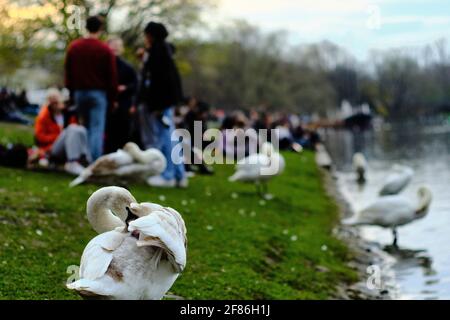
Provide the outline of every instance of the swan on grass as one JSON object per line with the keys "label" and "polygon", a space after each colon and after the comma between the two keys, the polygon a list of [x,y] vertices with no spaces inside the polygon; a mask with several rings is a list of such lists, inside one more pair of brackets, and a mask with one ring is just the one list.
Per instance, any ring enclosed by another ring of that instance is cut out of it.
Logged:
{"label": "swan on grass", "polygon": [[149,177],[150,176],[162,174],[166,167],[166,160],[164,156],[158,149],[151,148],[143,152],[135,143],[129,142],[124,147],[124,148],[112,153],[102,156],[89,166],[74,180],[70,183],[70,187],[73,187],[94,178],[119,178],[141,180]]}
{"label": "swan on grass", "polygon": [[243,182],[254,183],[257,189],[257,193],[261,196],[268,198],[273,197],[269,194],[267,194],[267,182],[275,176],[279,175],[284,171],[285,165],[285,161],[282,155],[277,152],[271,143],[265,141],[260,148],[260,153],[253,154],[237,162],[236,171],[228,180],[232,182],[238,181]]}
{"label": "swan on grass", "polygon": [[380,191],[379,194],[383,196],[388,195],[394,195],[400,193],[410,182],[414,174],[413,169],[407,166],[399,165],[397,164],[392,167],[393,172],[388,175],[383,186]]}
{"label": "swan on grass", "polygon": [[101,234],[92,239],[87,245],[81,257],[79,280],[66,285],[69,289],[77,291],[81,296],[87,299],[112,299],[129,300],[148,299],[155,300],[162,299],[173,284],[186,265],[186,253],[187,241],[185,224],[180,214],[173,209],[150,203],[144,203],[138,204],[133,196],[126,189],[117,187],[104,187],[92,194],[87,203],[87,211],[88,219],[95,231]]}
{"label": "swan on grass", "polygon": [[361,184],[365,183],[366,181],[367,162],[366,159],[362,153],[358,152],[353,155],[352,164],[357,176],[357,182]]}
{"label": "swan on grass", "polygon": [[394,238],[393,245],[395,248],[397,245],[397,227],[407,224],[424,217],[428,212],[429,207],[432,200],[432,195],[430,190],[426,187],[422,187],[418,189],[418,201],[414,201],[404,196],[398,195],[392,195],[378,198],[375,202],[355,215],[355,216],[343,221],[344,224],[349,225],[374,225],[392,229]]}

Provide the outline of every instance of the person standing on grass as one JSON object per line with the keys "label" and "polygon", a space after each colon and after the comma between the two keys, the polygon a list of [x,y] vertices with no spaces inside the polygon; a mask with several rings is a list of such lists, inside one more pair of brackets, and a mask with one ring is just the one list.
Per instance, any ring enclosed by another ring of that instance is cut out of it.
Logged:
{"label": "person standing on grass", "polygon": [[108,99],[113,108],[117,108],[117,96],[118,84],[117,75],[116,58],[109,46],[100,40],[103,29],[103,18],[96,16],[90,16],[86,22],[87,36],[74,41],[69,45],[66,56],[65,65],[65,83],[71,94],[77,107],[80,121],[88,130],[89,148],[94,161],[103,154],[103,143],[108,103]]}
{"label": "person standing on grass", "polygon": [[109,46],[116,56],[116,61],[118,77],[118,108],[110,110],[107,117],[106,132],[105,153],[109,153],[117,151],[117,149],[122,148],[131,138],[131,123],[136,110],[134,106],[136,91],[137,91],[138,83],[137,75],[133,67],[121,57],[124,50],[122,38],[111,38],[107,41]]}
{"label": "person standing on grass", "polygon": [[145,148],[154,147],[160,149],[167,159],[167,165],[166,169],[161,176],[150,177],[147,181],[149,185],[157,187],[187,187],[188,183],[186,176],[182,159],[182,155],[174,154],[175,159],[172,158],[172,150],[175,146],[177,142],[171,140],[171,136],[175,129],[173,109],[182,99],[182,89],[179,74],[173,59],[174,47],[165,41],[169,33],[164,25],[159,23],[151,22],[146,26],[144,32],[147,50],[144,60],[139,94],[140,122],[142,142]]}

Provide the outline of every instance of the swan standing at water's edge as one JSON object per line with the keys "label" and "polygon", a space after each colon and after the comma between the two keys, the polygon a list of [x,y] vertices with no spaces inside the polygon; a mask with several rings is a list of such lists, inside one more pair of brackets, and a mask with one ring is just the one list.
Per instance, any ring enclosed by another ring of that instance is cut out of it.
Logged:
{"label": "swan standing at water's edge", "polygon": [[414,204],[411,200],[403,196],[395,195],[382,197],[376,200],[375,202],[352,217],[343,221],[343,224],[350,225],[374,225],[392,229],[394,238],[393,246],[397,247],[397,232],[396,228],[422,218],[427,215],[432,198],[431,191],[426,187],[421,187],[418,191],[418,203]]}
{"label": "swan standing at water's edge", "polygon": [[353,157],[352,161],[353,167],[357,175],[357,182],[362,184],[366,182],[367,161],[366,160],[363,154],[359,152],[358,152],[353,155]]}
{"label": "swan standing at water's edge", "polygon": [[387,176],[386,180],[379,193],[381,196],[390,195],[394,195],[400,193],[410,182],[414,174],[413,169],[407,166],[399,165],[397,164],[393,166],[393,172]]}
{"label": "swan standing at water's edge", "polygon": [[315,147],[315,160],[317,165],[327,170],[331,170],[332,168],[333,163],[331,157],[322,143],[317,143]]}
{"label": "swan standing at water's edge", "polygon": [[186,230],[184,222],[180,214],[173,209],[150,203],[137,204],[133,196],[125,189],[117,187],[105,187],[95,192],[88,200],[87,211],[89,221],[97,232],[104,232],[92,239],[86,247],[81,258],[80,279],[67,285],[68,289],[76,290],[83,298],[100,299],[161,299],[171,287],[186,264]]}

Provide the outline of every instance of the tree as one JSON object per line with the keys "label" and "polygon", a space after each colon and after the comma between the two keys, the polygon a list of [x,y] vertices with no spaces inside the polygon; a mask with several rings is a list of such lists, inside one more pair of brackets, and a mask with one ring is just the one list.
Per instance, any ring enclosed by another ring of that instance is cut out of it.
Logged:
{"label": "tree", "polygon": [[153,19],[164,22],[177,29],[187,29],[199,21],[201,9],[212,5],[212,0],[205,1],[195,0],[80,0],[23,0],[19,2],[24,9],[40,8],[51,13],[36,19],[32,30],[35,35],[39,35],[49,39],[55,39],[65,44],[78,37],[83,33],[84,21],[88,15],[97,14],[104,16],[109,30],[124,35],[127,44],[135,44],[142,31],[144,24]]}
{"label": "tree", "polygon": [[83,34],[85,17],[92,14],[100,14],[105,17],[108,30],[124,36],[127,47],[133,54],[141,39],[144,24],[153,19],[167,23],[172,30],[187,30],[200,21],[200,15],[201,9],[213,5],[213,0],[204,1],[196,0],[47,0],[21,0],[17,1],[5,0],[0,0],[0,66],[1,76],[8,79],[21,67],[31,68],[36,66],[46,68],[51,74],[58,73],[61,80],[64,51],[68,43]]}

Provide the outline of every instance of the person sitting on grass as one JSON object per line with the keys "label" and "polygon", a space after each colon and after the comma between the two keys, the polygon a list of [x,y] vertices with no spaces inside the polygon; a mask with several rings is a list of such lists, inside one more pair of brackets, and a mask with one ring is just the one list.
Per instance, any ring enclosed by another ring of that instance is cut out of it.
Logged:
{"label": "person sitting on grass", "polygon": [[64,112],[65,106],[60,92],[56,89],[49,89],[47,96],[47,104],[42,107],[40,112],[36,119],[35,126],[35,139],[42,157],[60,162],[65,162],[64,169],[67,172],[74,175],[79,175],[85,169],[81,163],[86,164],[91,161],[91,157],[88,145],[87,130],[73,121],[65,121]]}

